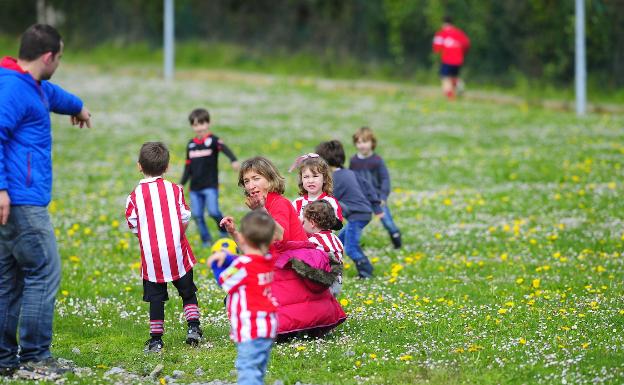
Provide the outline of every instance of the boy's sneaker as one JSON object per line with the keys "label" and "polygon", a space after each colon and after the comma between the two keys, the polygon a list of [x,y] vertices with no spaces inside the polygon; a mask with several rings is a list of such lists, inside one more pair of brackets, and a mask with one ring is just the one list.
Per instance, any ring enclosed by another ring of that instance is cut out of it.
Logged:
{"label": "boy's sneaker", "polygon": [[64,365],[60,364],[58,360],[52,357],[47,358],[39,361],[30,361],[23,363],[20,367],[20,371],[30,372],[46,376],[53,375],[61,375],[71,370],[72,369]]}
{"label": "boy's sneaker", "polygon": [[144,352],[147,353],[159,353],[163,350],[164,344],[161,338],[155,338],[153,337],[151,338],[145,342]]}
{"label": "boy's sneaker", "polygon": [[398,249],[402,247],[402,244],[401,233],[397,231],[398,232],[393,233],[390,235],[391,239],[391,241],[395,249]]}
{"label": "boy's sneaker", "polygon": [[201,329],[198,325],[190,325],[188,328],[187,332],[186,343],[192,346],[198,346],[202,339],[203,333]]}
{"label": "boy's sneaker", "polygon": [[358,277],[364,279],[373,277],[373,267],[368,258],[365,257],[362,259],[354,262],[358,271]]}

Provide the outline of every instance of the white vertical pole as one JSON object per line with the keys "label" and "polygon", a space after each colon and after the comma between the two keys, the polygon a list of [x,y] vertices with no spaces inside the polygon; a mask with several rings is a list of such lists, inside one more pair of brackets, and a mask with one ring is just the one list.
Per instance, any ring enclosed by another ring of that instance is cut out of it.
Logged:
{"label": "white vertical pole", "polygon": [[164,0],[164,76],[165,80],[172,80],[174,76],[174,35],[174,0]]}
{"label": "white vertical pole", "polygon": [[576,0],[575,9],[576,7],[575,16],[576,35],[575,64],[575,78],[576,100],[576,112],[578,116],[583,116],[586,112],[586,80],[587,76],[585,48],[585,7],[584,0]]}

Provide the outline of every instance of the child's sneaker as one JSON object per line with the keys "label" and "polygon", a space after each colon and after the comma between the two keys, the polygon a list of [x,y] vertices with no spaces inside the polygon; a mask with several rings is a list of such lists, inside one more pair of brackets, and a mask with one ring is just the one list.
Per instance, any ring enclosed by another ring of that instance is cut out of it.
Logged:
{"label": "child's sneaker", "polygon": [[373,267],[369,260],[366,257],[362,259],[355,262],[358,273],[359,278],[364,278],[362,279],[374,277],[373,276]]}
{"label": "child's sneaker", "polygon": [[187,332],[186,343],[192,346],[197,346],[201,342],[203,334],[201,328],[197,325],[190,325],[188,328]]}
{"label": "child's sneaker", "polygon": [[390,235],[392,243],[395,249],[399,249],[403,246],[402,245],[401,233],[397,231],[398,232],[393,233]]}
{"label": "child's sneaker", "polygon": [[151,338],[145,342],[144,352],[147,353],[159,353],[163,350],[164,344],[161,338],[157,338],[153,337]]}

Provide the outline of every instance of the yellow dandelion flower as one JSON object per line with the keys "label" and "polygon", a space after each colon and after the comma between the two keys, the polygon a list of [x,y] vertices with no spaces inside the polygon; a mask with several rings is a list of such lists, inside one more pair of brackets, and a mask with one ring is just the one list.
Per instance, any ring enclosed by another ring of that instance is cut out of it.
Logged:
{"label": "yellow dandelion flower", "polygon": [[507,313],[508,309],[502,308],[501,307],[498,311],[498,314],[502,314],[500,315]]}
{"label": "yellow dandelion flower", "polygon": [[540,287],[541,282],[540,279],[533,279],[532,282],[532,287],[536,289]]}
{"label": "yellow dandelion flower", "polygon": [[471,205],[467,205],[465,208],[466,212],[471,213],[473,212],[473,207]]}
{"label": "yellow dandelion flower", "polygon": [[74,255],[73,255],[69,257],[69,260],[74,263],[78,263],[80,262],[80,258],[78,256]]}
{"label": "yellow dandelion flower", "polygon": [[524,282],[524,278],[520,277],[521,278],[517,278],[515,282],[518,284],[522,284]]}
{"label": "yellow dandelion flower", "polygon": [[161,378],[160,377],[159,382],[161,385],[166,385],[167,383],[165,379],[166,378]]}
{"label": "yellow dandelion flower", "polygon": [[377,355],[373,353],[369,354],[369,357],[374,360],[375,359],[377,358]]}
{"label": "yellow dandelion flower", "polygon": [[622,315],[624,315],[624,311],[622,308],[620,311],[619,309],[619,314]]}
{"label": "yellow dandelion flower", "polygon": [[302,351],[306,349],[306,347],[305,346],[299,345],[300,346],[296,346],[296,350],[298,351]]}
{"label": "yellow dandelion flower", "polygon": [[413,357],[410,355],[404,355],[398,358],[402,361],[408,361],[412,360]]}
{"label": "yellow dandelion flower", "polygon": [[65,290],[62,290],[61,292],[63,296],[67,296],[69,295],[69,291]]}
{"label": "yellow dandelion flower", "polygon": [[515,307],[513,306],[515,305],[513,301],[509,301],[505,303],[505,306],[511,307]]}
{"label": "yellow dandelion flower", "polygon": [[612,190],[616,189],[616,183],[614,182],[609,182],[607,185],[608,188]]}
{"label": "yellow dandelion flower", "polygon": [[488,228],[488,232],[491,233],[492,233],[496,232],[496,228],[495,226],[491,226]]}
{"label": "yellow dandelion flower", "polygon": [[527,341],[525,338],[520,338],[518,341],[519,344],[524,345],[528,342]]}
{"label": "yellow dandelion flower", "polygon": [[506,253],[504,253],[500,255],[500,258],[502,262],[507,261],[508,257],[508,254]]}
{"label": "yellow dandelion flower", "polygon": [[349,302],[347,299],[344,298],[340,300],[340,304],[343,306],[348,306]]}
{"label": "yellow dandelion flower", "polygon": [[119,227],[119,221],[117,220],[113,220],[111,223],[111,227],[115,228]]}
{"label": "yellow dandelion flower", "polygon": [[434,235],[435,239],[440,240],[442,238],[442,234],[438,233],[435,233]]}
{"label": "yellow dandelion flower", "polygon": [[602,273],[606,271],[606,268],[601,265],[600,265],[596,267],[596,271],[599,273]]}

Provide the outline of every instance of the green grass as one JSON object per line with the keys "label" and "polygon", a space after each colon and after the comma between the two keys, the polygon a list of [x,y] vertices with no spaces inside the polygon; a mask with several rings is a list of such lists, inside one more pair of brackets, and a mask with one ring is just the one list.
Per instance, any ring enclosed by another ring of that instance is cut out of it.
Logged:
{"label": "green grass", "polygon": [[[302,50],[294,52],[283,49],[268,49],[264,47],[252,47],[222,42],[194,40],[176,42],[176,65],[178,69],[187,70],[203,69],[244,71],[254,73],[267,73],[279,75],[322,77],[338,79],[357,79],[362,78],[399,83],[408,82],[423,87],[438,87],[438,64],[428,67],[415,63],[398,64],[389,59],[357,58],[352,55],[329,48],[323,51]],[[537,78],[532,79],[514,69],[501,73],[482,73],[473,58],[461,71],[471,89],[484,91],[477,98],[493,101],[510,100],[515,103],[527,103],[534,106],[544,105],[557,109],[574,110],[574,83],[565,84]],[[161,47],[152,43],[125,43],[118,41],[110,41],[89,47],[77,48],[68,43],[64,61],[95,66],[102,71],[110,71],[120,66],[148,68],[153,71],[161,71],[164,56]],[[623,112],[621,105],[624,101],[624,89],[607,85],[602,74],[589,73],[588,78],[588,100],[593,111]],[[14,55],[17,50],[18,39],[0,35],[0,52]],[[437,63],[437,59],[427,51],[424,55],[431,55],[432,63]]]}
{"label": "green grass", "polygon": [[[338,137],[352,155],[351,134],[361,125],[370,125],[379,136],[378,150],[390,168],[394,188],[389,203],[407,246],[396,252],[379,222],[372,222],[364,232],[365,251],[374,261],[376,278],[365,281],[357,280],[353,265],[347,265],[342,303],[350,318],[327,337],[319,340],[300,340],[274,347],[267,382],[337,384],[582,383],[624,381],[624,251],[622,211],[624,141],[623,116],[603,114],[578,119],[572,114],[536,108],[463,100],[450,104],[440,97],[409,86],[258,75],[219,71],[183,71],[175,83],[165,84],[149,71],[113,66],[108,70],[64,64],[54,80],[83,97],[94,114],[93,129],[70,128],[66,117],[54,117],[54,199],[50,209],[57,232],[64,269],[55,322],[54,354],[94,370],[93,376],[68,376],[68,383],[106,383],[103,373],[115,365],[143,376],[159,363],[165,364],[164,376],[183,369],[185,383],[219,379],[231,381],[235,348],[227,338],[228,324],[222,304],[223,295],[202,263],[195,268],[204,330],[209,342],[196,350],[185,346],[180,300],[173,295],[167,305],[164,355],[143,355],[142,344],[148,336],[148,307],[141,300],[138,243],[125,227],[123,214],[126,197],[140,179],[135,164],[139,147],[146,140],[162,140],[170,146],[172,157],[169,179],[178,181],[182,171],[185,143],[192,134],[185,117],[194,107],[208,107],[214,118],[214,131],[243,159],[260,154],[270,157],[287,176],[287,197],[296,197],[295,177],[285,171],[294,158],[324,140]],[[239,218],[246,212],[235,173],[221,160],[221,211]],[[208,257],[193,225],[188,232],[198,259]],[[205,374],[193,374],[200,367]]]}

